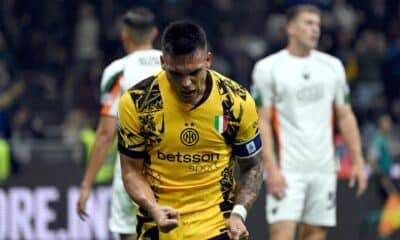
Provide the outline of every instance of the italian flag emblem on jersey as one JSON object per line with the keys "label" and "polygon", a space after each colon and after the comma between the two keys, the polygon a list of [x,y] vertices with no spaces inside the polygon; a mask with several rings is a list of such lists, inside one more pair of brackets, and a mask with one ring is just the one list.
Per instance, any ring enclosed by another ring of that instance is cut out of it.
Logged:
{"label": "italian flag emblem on jersey", "polygon": [[228,119],[226,115],[219,115],[214,117],[214,127],[218,133],[223,133],[227,128]]}

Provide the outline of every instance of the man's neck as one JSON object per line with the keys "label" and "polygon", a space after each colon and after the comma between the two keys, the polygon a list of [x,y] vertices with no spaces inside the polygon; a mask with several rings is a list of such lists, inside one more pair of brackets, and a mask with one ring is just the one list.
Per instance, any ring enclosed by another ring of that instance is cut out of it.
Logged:
{"label": "man's neck", "polygon": [[310,55],[312,49],[298,46],[297,44],[289,44],[287,47],[287,49],[290,55],[297,57],[306,57]]}
{"label": "man's neck", "polygon": [[136,51],[145,50],[151,49],[153,48],[152,44],[145,44],[139,45],[131,44],[131,45],[127,47],[127,51],[128,53],[132,53]]}

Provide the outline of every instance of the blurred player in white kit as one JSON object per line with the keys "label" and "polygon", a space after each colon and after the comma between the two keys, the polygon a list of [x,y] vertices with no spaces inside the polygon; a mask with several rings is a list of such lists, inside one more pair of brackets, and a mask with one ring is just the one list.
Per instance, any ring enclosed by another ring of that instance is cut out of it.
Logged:
{"label": "blurred player in white kit", "polygon": [[271,240],[294,240],[296,227],[300,223],[300,240],[322,240],[326,238],[327,227],[336,226],[336,178],[337,164],[335,159],[334,130],[335,123],[343,137],[354,164],[350,181],[350,186],[358,185],[357,196],[361,195],[367,187],[367,178],[365,173],[358,126],[349,102],[349,88],[346,82],[344,67],[337,58],[316,50],[320,34],[320,10],[312,5],[296,5],[287,11],[287,24],[288,44],[286,48],[257,62],[253,70],[253,93],[259,107],[260,129],[263,145],[263,157],[267,174],[267,198],[266,213],[269,226],[269,235]]}

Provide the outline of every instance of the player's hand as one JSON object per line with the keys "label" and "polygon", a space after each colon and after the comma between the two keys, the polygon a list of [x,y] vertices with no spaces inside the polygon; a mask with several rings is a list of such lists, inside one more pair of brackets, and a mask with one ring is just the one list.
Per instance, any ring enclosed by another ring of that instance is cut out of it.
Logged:
{"label": "player's hand", "polygon": [[171,207],[167,206],[160,206],[158,209],[153,212],[153,216],[157,225],[160,230],[160,231],[165,233],[169,232],[178,226],[179,218],[179,214],[177,210]]}
{"label": "player's hand", "polygon": [[90,187],[81,187],[81,188],[77,204],[77,212],[80,218],[84,221],[88,218],[88,215],[86,211],[85,210],[86,208],[86,204],[90,194]]}
{"label": "player's hand", "polygon": [[286,180],[285,179],[280,170],[275,171],[270,173],[269,174],[267,178],[267,191],[274,196],[278,200],[283,198],[285,194],[285,189],[287,186]]}
{"label": "player's hand", "polygon": [[[367,188],[367,185],[368,179],[365,172],[364,165],[365,164],[354,164],[352,169],[349,183],[349,187],[353,188],[356,184],[356,182],[358,186],[356,196],[359,197],[364,193]],[[363,161],[355,161],[356,163],[361,162],[363,163],[365,161],[361,160]]]}
{"label": "player's hand", "polygon": [[228,233],[229,239],[234,240],[245,240],[249,239],[249,233],[241,217],[235,214],[231,214],[227,222]]}

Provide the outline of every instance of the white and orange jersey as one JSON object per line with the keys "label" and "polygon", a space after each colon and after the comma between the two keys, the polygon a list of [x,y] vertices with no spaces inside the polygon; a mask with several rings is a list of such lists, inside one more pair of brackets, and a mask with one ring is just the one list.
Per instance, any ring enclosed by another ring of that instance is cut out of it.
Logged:
{"label": "white and orange jersey", "polygon": [[114,61],[106,67],[104,71],[103,71],[100,88],[101,92],[101,109],[100,114],[103,116],[108,116],[117,117],[117,112],[118,100],[122,93],[121,87],[121,83],[123,76],[123,70],[125,65],[125,61],[127,57],[123,57]]}
{"label": "white and orange jersey", "polygon": [[146,78],[156,72],[161,70],[160,61],[161,51],[153,49],[145,50],[136,51],[124,57],[114,61],[106,67],[103,73],[101,83],[101,115],[106,116],[111,116],[116,117],[118,106],[120,96],[128,89],[141,80]]}
{"label": "white and orange jersey", "polygon": [[272,124],[274,132],[280,165],[283,170],[293,171],[335,171],[337,166],[335,159],[335,152],[333,140],[333,131],[334,107],[348,103],[349,89],[346,81],[344,69],[340,61],[336,58],[327,54],[314,50],[306,57],[297,57],[290,55],[287,50],[283,50],[260,60],[256,63],[252,74],[253,82],[253,94],[259,107],[272,107]]}

